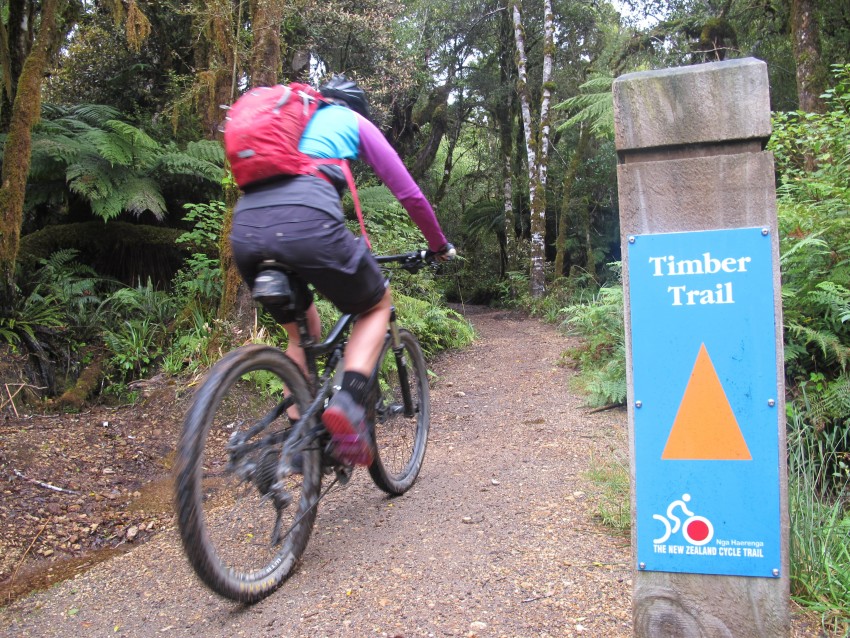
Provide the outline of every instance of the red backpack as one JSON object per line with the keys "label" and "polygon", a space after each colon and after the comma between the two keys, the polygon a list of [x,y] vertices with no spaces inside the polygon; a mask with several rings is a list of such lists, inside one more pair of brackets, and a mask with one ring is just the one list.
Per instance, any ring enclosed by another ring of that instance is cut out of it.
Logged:
{"label": "red backpack", "polygon": [[342,169],[351,192],[361,229],[367,245],[371,247],[365,228],[360,204],[353,178],[347,161],[338,159],[315,159],[301,152],[298,147],[305,128],[323,99],[321,94],[310,86],[302,83],[291,83],[287,85],[254,88],[240,97],[229,110],[224,130],[225,152],[238,186],[243,189],[250,184],[281,175],[316,175],[323,177],[317,170],[320,164],[336,164]]}
{"label": "red backpack", "polygon": [[309,85],[298,83],[293,84],[254,88],[239,98],[229,110],[224,132],[225,151],[237,183],[242,188],[250,184],[279,175],[302,175],[315,173],[318,161],[298,151],[298,146],[305,128],[318,107],[323,96]]}

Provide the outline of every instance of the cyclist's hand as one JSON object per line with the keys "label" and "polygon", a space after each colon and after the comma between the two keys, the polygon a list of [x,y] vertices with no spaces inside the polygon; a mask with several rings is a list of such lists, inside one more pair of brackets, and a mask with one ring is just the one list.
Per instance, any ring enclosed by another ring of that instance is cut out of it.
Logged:
{"label": "cyclist's hand", "polygon": [[438,262],[445,262],[453,259],[457,254],[455,247],[450,243],[446,243],[442,248],[434,253],[435,260]]}

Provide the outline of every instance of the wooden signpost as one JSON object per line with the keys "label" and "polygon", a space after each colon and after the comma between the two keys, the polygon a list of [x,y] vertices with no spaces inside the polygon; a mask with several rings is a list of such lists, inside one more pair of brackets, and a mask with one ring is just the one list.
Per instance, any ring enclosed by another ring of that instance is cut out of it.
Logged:
{"label": "wooden signpost", "polygon": [[644,638],[780,637],[789,634],[788,526],[781,304],[773,158],[763,147],[771,132],[767,66],[758,60],[746,59],[624,75],[613,84],[626,314],[632,490],[635,637]]}

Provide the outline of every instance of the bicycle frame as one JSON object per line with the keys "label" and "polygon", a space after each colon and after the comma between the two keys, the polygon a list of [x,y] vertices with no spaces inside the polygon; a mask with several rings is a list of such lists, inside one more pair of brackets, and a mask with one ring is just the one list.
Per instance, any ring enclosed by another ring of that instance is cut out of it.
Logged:
{"label": "bicycle frame", "polygon": [[[300,342],[305,354],[309,385],[315,390],[312,402],[294,423],[291,431],[287,434],[277,434],[249,443],[250,439],[262,431],[292,405],[292,399],[286,397],[264,418],[230,443],[234,461],[259,446],[278,443],[280,437],[286,436],[276,471],[277,480],[272,488],[273,492],[284,490],[279,478],[289,475],[292,470],[292,458],[315,441],[326,431],[320,421],[309,427],[315,416],[323,409],[337,375],[338,368],[343,359],[349,331],[357,316],[350,314],[343,314],[321,342],[317,342],[310,333],[303,301],[299,299],[294,304],[297,309],[295,322],[298,330]],[[392,306],[388,327],[396,362],[402,396],[402,409],[405,417],[413,417],[415,410],[410,388],[406,362],[398,328],[396,309]],[[416,272],[427,264],[431,255],[428,251],[421,250],[399,255],[376,256],[379,264],[394,263],[411,272]],[[323,372],[319,373],[318,364],[321,357],[326,357]],[[389,270],[385,268],[388,283],[391,277]]]}

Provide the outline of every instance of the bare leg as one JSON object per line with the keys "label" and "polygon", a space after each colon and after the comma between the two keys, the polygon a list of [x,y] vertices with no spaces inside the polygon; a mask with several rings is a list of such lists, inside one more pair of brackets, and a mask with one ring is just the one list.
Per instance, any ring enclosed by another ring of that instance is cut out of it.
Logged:
{"label": "bare leg", "polygon": [[391,295],[388,288],[379,302],[369,310],[359,315],[354,325],[345,351],[344,368],[345,373],[342,380],[342,391],[335,395],[322,416],[323,423],[332,436],[333,455],[342,462],[354,465],[369,465],[375,457],[365,421],[365,409],[362,403],[367,380],[376,364],[391,311]]}
{"label": "bare leg", "polygon": [[392,304],[391,294],[388,287],[380,302],[367,311],[359,315],[354,325],[345,351],[344,370],[358,372],[369,378],[377,360],[383,342],[383,337],[386,332]]}
{"label": "bare leg", "polygon": [[[288,334],[288,345],[286,353],[301,369],[303,373],[307,376],[308,372],[306,365],[306,357],[301,346],[299,333],[297,323],[293,322],[282,325]],[[315,305],[313,302],[306,312],[308,331],[315,341],[321,338],[321,322]]]}
{"label": "bare leg", "polygon": [[[286,353],[299,367],[306,377],[308,373],[305,354],[300,342],[300,335],[298,329],[297,323],[293,322],[282,325],[288,334],[288,344]],[[306,312],[308,330],[312,338],[316,340],[321,339],[321,321],[314,303],[312,303]],[[290,418],[294,420],[300,417],[297,406],[293,406],[286,411]],[[288,390],[284,395],[289,395]]]}

